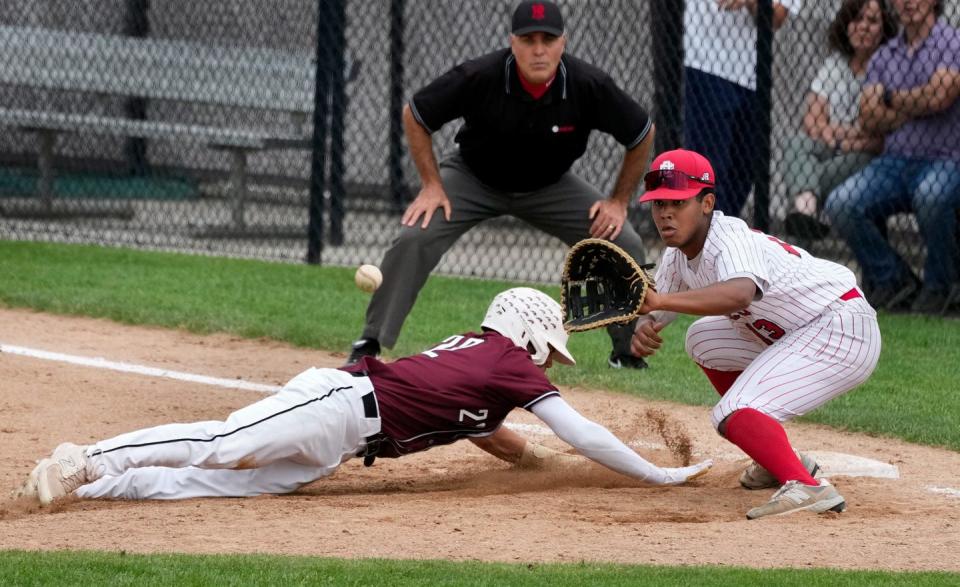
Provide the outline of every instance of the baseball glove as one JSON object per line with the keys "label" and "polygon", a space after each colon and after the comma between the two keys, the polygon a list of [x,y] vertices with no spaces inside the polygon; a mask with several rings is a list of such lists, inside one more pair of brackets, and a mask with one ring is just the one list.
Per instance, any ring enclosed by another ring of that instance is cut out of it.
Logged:
{"label": "baseball glove", "polygon": [[638,316],[648,288],[654,287],[654,280],[648,272],[654,265],[640,265],[622,248],[606,240],[590,238],[576,243],[566,255],[561,282],[561,303],[565,317],[564,327],[569,332],[583,331],[610,325],[629,322]]}

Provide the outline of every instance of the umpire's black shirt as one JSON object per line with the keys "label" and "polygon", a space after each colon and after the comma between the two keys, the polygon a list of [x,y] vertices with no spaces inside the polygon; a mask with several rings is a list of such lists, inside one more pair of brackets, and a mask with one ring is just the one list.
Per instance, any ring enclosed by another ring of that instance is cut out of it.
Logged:
{"label": "umpire's black shirt", "polygon": [[463,159],[480,181],[496,189],[511,192],[530,192],[556,182],[585,151],[590,131],[596,129],[610,134],[628,149],[637,146],[649,132],[651,121],[644,109],[617,86],[607,74],[592,65],[568,55],[563,56],[553,83],[544,95],[536,100],[522,88],[512,52],[508,48],[460,64],[415,93],[409,105],[417,121],[431,134],[448,122],[463,117],[464,123],[455,138]]}

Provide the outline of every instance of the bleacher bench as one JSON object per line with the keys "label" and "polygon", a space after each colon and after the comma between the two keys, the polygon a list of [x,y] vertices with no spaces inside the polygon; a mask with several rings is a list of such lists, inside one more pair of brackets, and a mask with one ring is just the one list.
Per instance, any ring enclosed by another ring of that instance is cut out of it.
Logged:
{"label": "bleacher bench", "polygon": [[229,152],[233,227],[244,227],[243,207],[246,194],[248,154],[272,148],[310,148],[311,128],[306,124],[313,110],[315,67],[312,56],[272,50],[208,46],[190,42],[63,31],[41,28],[0,26],[0,83],[15,86],[274,111],[289,112],[289,128],[280,129],[235,128],[127,118],[99,113],[0,108],[0,124],[36,132],[39,136],[38,168],[39,174],[38,193],[44,207],[53,205],[53,160],[56,138],[59,133],[86,133],[148,139],[189,140]]}

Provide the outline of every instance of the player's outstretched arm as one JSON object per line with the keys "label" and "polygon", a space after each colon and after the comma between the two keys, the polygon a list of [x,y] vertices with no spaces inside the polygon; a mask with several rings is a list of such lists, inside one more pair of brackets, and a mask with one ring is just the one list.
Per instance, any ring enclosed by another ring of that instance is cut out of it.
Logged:
{"label": "player's outstretched arm", "polygon": [[533,413],[546,423],[559,437],[585,456],[619,473],[651,483],[661,485],[681,484],[706,472],[712,465],[712,461],[708,460],[687,467],[675,468],[664,468],[648,462],[628,447],[604,427],[584,417],[559,396],[550,396],[531,406]]}
{"label": "player's outstretched arm", "polygon": [[662,294],[653,291],[647,292],[640,312],[645,313],[662,311],[704,316],[724,315],[743,310],[753,301],[757,291],[757,286],[749,277],[737,277],[698,289]]}
{"label": "player's outstretched arm", "polygon": [[470,438],[471,442],[477,447],[502,460],[526,469],[542,469],[572,466],[586,461],[581,455],[562,453],[531,441],[505,426],[501,426],[492,434],[487,436]]}

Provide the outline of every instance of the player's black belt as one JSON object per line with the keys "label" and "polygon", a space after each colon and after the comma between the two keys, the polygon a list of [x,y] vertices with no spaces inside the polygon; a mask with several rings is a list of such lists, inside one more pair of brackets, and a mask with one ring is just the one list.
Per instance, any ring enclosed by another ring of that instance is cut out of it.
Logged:
{"label": "player's black belt", "polygon": [[[364,465],[368,467],[374,463],[384,437],[383,433],[379,433],[365,438],[366,444],[364,450],[356,455],[364,457]],[[372,391],[361,397],[364,409],[364,414],[366,418],[378,418],[379,415],[375,393]],[[357,376],[366,376],[364,374]]]}
{"label": "player's black belt", "polygon": [[375,418],[379,417],[376,398],[373,391],[372,391],[361,397],[364,408],[364,414],[366,418]]}

